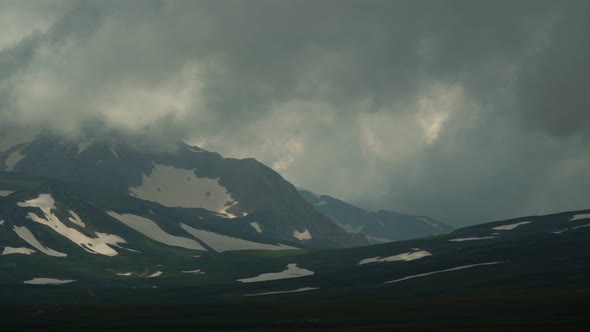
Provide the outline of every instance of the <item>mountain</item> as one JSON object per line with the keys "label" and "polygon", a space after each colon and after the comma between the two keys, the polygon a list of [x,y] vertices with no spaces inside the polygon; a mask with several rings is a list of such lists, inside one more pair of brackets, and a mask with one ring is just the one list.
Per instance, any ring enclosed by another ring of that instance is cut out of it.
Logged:
{"label": "mountain", "polygon": [[[492,330],[538,330],[539,324],[551,330],[584,330],[590,316],[588,279],[590,275],[590,210],[569,212],[543,216],[530,216],[467,227],[443,235],[371,246],[333,250],[233,251],[200,251],[198,255],[183,248],[158,247],[150,239],[131,239],[131,228],[126,232],[116,226],[119,222],[98,211],[90,211],[104,221],[104,233],[121,235],[127,242],[117,244],[126,248],[138,248],[147,252],[121,250],[119,255],[109,257],[78,249],[79,254],[65,257],[23,250],[0,256],[0,292],[1,316],[6,327],[35,328],[49,324],[55,327],[88,327],[95,330],[125,326],[127,330],[156,330],[166,323],[179,330],[199,328],[206,330],[279,330],[356,328],[360,330],[382,328],[401,330],[437,330],[467,331],[480,326],[488,326]],[[14,192],[1,199],[2,218],[29,213],[39,214],[44,205],[26,200],[21,204],[26,195]],[[176,227],[171,215],[163,226],[170,235],[190,238]],[[0,230],[16,223],[33,228],[34,220],[5,220]],[[36,185],[13,177],[9,182],[32,187]],[[51,250],[68,251],[65,241]],[[50,241],[37,229],[33,229],[41,241]],[[89,215],[81,210],[79,217],[84,223]],[[132,198],[127,198],[137,204],[151,204]],[[63,211],[58,207],[53,214],[59,218]],[[60,196],[63,202],[74,197]]]}
{"label": "mountain", "polygon": [[163,254],[171,255],[192,256],[206,251],[219,252],[234,250],[287,250],[300,248],[300,242],[294,238],[279,242],[273,236],[265,233],[262,228],[269,217],[266,213],[254,213],[240,218],[227,218],[218,213],[199,208],[170,208],[157,203],[115,193],[98,191],[91,187],[14,173],[0,173],[0,242],[2,246],[1,255],[22,254],[28,255],[35,254],[61,258],[84,257],[88,254],[112,258],[116,256],[153,259]]}
{"label": "mountain", "polygon": [[304,189],[299,189],[299,192],[303,198],[329,219],[346,230],[350,233],[359,233],[363,234],[373,243],[380,243],[404,240],[448,233],[452,231],[453,228],[441,222],[425,216],[415,216],[400,214],[395,212],[384,210],[374,212],[370,212],[343,201],[334,198],[326,195],[319,195]]}
{"label": "mountain", "polygon": [[[229,219],[239,219],[236,223],[249,221],[251,229],[281,243],[296,243],[298,247],[327,248],[337,248],[364,245],[368,243],[362,235],[350,234],[331,222],[303,199],[292,185],[271,169],[253,159],[242,159],[224,158],[218,154],[180,143],[167,150],[153,150],[141,149],[115,141],[100,141],[92,139],[82,142],[72,142],[53,136],[41,136],[30,142],[17,145],[0,154],[0,163],[5,171],[82,184],[103,192],[135,197],[142,200],[158,203],[163,207],[189,209],[205,209],[214,213],[218,217]],[[256,220],[248,217],[256,213]]]}

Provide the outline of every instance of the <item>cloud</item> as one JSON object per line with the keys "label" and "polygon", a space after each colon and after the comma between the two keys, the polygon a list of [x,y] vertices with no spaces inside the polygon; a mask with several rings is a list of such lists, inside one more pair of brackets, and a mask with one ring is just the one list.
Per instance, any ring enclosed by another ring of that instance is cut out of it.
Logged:
{"label": "cloud", "polygon": [[587,95],[587,88],[590,84],[590,66],[587,61],[590,56],[590,41],[586,33],[590,28],[590,21],[584,16],[590,9],[590,3],[586,1],[570,1],[564,6],[562,15],[558,19],[547,39],[546,45],[538,52],[532,55],[527,63],[522,66],[518,85],[521,116],[526,124],[535,129],[542,130],[554,135],[563,136],[581,135],[588,139],[590,138],[590,101]]}
{"label": "cloud", "polygon": [[457,225],[524,214],[586,207],[580,198],[590,193],[584,181],[584,166],[589,166],[587,102],[583,91],[589,76],[586,1],[429,1],[280,0],[224,1],[107,0],[94,2],[65,0],[40,2],[6,1],[0,3],[0,27],[10,27],[0,40],[0,132],[47,130],[74,137],[90,132],[149,137],[151,141],[183,139],[229,156],[258,158],[298,185],[359,203],[368,208],[387,208],[402,212],[428,214]]}

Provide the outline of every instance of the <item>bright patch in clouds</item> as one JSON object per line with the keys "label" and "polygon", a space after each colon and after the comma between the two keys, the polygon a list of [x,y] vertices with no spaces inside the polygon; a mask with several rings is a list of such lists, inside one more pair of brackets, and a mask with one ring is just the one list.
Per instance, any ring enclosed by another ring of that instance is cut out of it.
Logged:
{"label": "bright patch in clouds", "polygon": [[198,111],[201,100],[202,83],[199,79],[199,71],[197,65],[192,65],[179,74],[168,81],[154,86],[150,85],[144,86],[132,85],[120,87],[113,91],[112,98],[105,98],[99,108],[99,112],[103,112],[108,122],[117,127],[134,130],[140,130],[154,123],[163,118],[172,118],[178,120],[184,119],[192,112]]}
{"label": "bright patch in clouds", "polygon": [[434,143],[438,137],[445,123],[452,112],[462,106],[463,98],[463,88],[460,86],[453,86],[437,85],[418,99],[418,120],[426,138],[428,144]]}
{"label": "bright patch in clouds", "polygon": [[3,1],[2,5],[2,10],[0,10],[0,31],[3,31],[0,35],[0,49],[13,47],[17,43],[37,32],[44,32],[54,23],[54,19],[50,13],[59,7],[59,1],[37,1],[33,7],[26,1]]}
{"label": "bright patch in clouds", "polygon": [[[286,102],[276,102],[271,105],[268,114],[251,121],[243,123],[231,133],[225,132],[221,136],[213,132],[206,136],[200,134],[196,135],[188,140],[189,144],[220,152],[226,157],[243,158],[254,157],[272,168],[291,181],[297,182],[293,170],[298,169],[319,142],[314,141],[311,134],[324,128],[330,128],[337,120],[338,110],[331,104],[313,100],[294,99]],[[231,137],[241,137],[235,140]]]}
{"label": "bright patch in clouds", "polygon": [[295,159],[299,154],[303,153],[304,148],[304,144],[296,139],[291,139],[285,142],[283,146],[284,150],[284,156],[272,163],[272,168],[276,171],[280,173],[286,173],[291,165],[294,163]]}

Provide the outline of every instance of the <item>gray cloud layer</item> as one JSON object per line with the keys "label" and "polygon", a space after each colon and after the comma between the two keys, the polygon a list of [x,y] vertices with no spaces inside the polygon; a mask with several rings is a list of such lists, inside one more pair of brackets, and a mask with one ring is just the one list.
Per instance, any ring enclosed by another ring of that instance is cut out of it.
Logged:
{"label": "gray cloud layer", "polygon": [[424,1],[330,0],[93,1],[53,1],[1,1],[0,28],[6,32],[0,40],[0,131],[51,130],[70,136],[99,131],[147,134],[156,139],[184,139],[230,156],[258,158],[298,185],[375,208],[432,215],[457,226],[523,214],[589,208],[590,180],[590,106],[585,90],[588,86],[590,51],[588,1]]}

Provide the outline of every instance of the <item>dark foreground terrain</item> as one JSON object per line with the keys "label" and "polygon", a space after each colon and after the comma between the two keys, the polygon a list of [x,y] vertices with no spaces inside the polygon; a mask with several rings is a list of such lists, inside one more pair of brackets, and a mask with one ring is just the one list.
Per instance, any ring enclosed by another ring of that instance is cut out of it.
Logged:
{"label": "dark foreground terrain", "polygon": [[188,331],[192,330],[249,331],[381,331],[389,330],[402,331],[586,331],[590,328],[590,290],[557,290],[447,296],[440,294],[423,295],[409,298],[387,294],[369,296],[352,296],[345,299],[318,299],[295,295],[272,300],[206,305],[202,304],[182,305],[5,305],[0,307],[3,331],[39,331],[62,330],[97,331],[105,330],[128,331]]}

